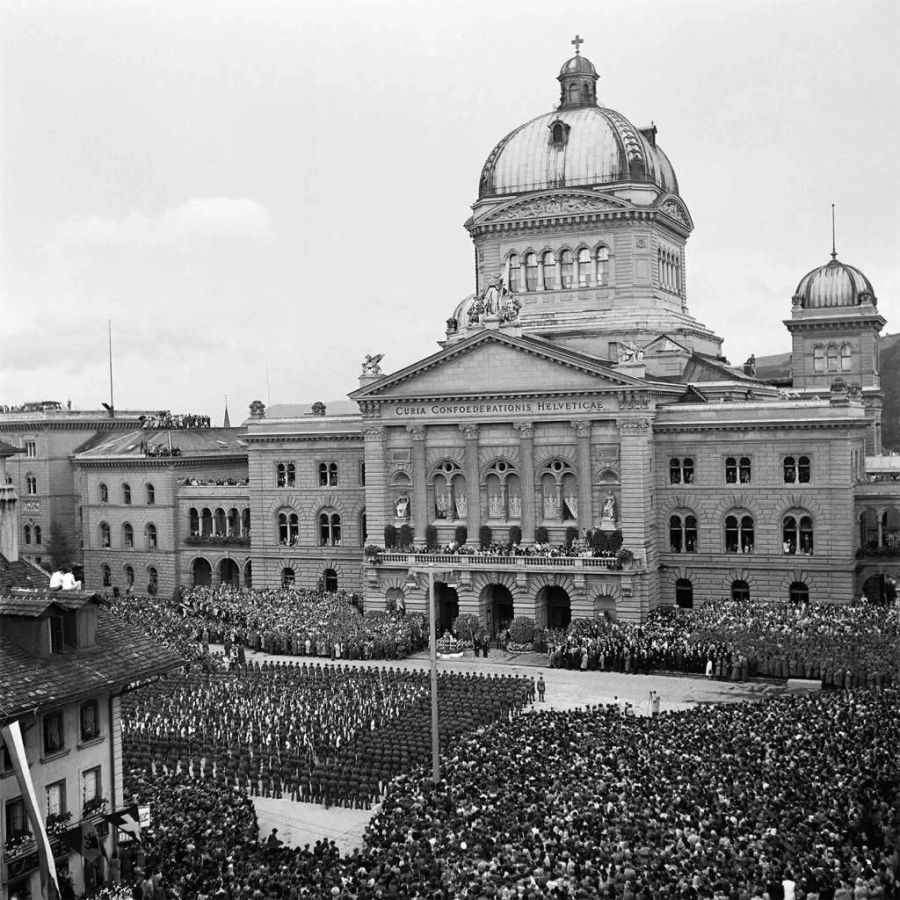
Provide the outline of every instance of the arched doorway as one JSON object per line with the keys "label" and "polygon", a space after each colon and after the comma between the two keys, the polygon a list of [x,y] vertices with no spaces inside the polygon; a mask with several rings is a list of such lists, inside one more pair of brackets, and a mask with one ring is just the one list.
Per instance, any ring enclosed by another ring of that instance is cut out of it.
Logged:
{"label": "arched doorway", "polygon": [[897,595],[896,583],[895,579],[884,574],[884,573],[870,575],[863,584],[862,592],[870,603],[888,604],[893,603]]}
{"label": "arched doorway", "polygon": [[220,561],[218,568],[219,584],[226,585],[236,588],[240,586],[240,570],[238,564],[232,558],[225,558]]}
{"label": "arched doorway", "polygon": [[435,582],[436,621],[437,635],[441,636],[445,631],[450,629],[459,614],[459,602],[457,590],[442,582]]}
{"label": "arched doorway", "polygon": [[750,588],[748,583],[744,580],[734,580],[731,585],[731,596],[733,601],[747,603],[750,599]]}
{"label": "arched doorway", "polygon": [[509,588],[501,584],[489,584],[483,590],[481,596],[483,613],[486,618],[489,632],[493,638],[514,619],[514,599]]}
{"label": "arched doorway", "polygon": [[571,623],[571,601],[569,595],[562,587],[551,585],[541,589],[537,595],[536,610],[538,617],[537,625],[549,628],[565,628]]}
{"label": "arched doorway", "polygon": [[212,582],[212,568],[210,563],[204,558],[197,558],[192,565],[192,583],[194,587],[204,587],[211,586]]}
{"label": "arched doorway", "polygon": [[396,587],[392,587],[387,590],[385,596],[385,610],[391,612],[395,611],[405,613],[405,594],[402,588]]}
{"label": "arched doorway", "polygon": [[693,589],[693,585],[691,579],[680,578],[676,580],[675,589],[675,597],[677,609],[692,609],[694,604]]}
{"label": "arched doorway", "polygon": [[329,593],[336,593],[338,589],[338,576],[336,571],[331,568],[326,568],[323,572],[323,577],[324,590]]}

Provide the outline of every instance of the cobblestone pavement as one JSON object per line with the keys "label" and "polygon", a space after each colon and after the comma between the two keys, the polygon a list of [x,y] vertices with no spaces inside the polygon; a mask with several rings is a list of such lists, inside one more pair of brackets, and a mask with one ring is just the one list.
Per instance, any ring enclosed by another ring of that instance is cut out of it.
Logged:
{"label": "cobblestone pavement", "polygon": [[[548,668],[546,654],[492,652],[487,659],[474,657],[470,652],[458,659],[438,660],[438,671],[479,672],[485,674],[514,674],[536,678],[541,673],[547,686],[545,703],[534,703],[525,712],[529,714],[545,709],[570,710],[600,703],[630,704],[637,715],[649,714],[650,690],[659,695],[661,712],[684,709],[700,704],[736,702],[761,698],[784,692],[785,686],[763,682],[735,683],[709,680],[699,676],[660,675],[635,675],[611,672],[596,672]],[[255,797],[261,837],[265,838],[274,826],[286,844],[298,847],[321,838],[331,838],[345,853],[362,844],[362,832],[375,810],[355,810],[337,807],[326,810],[321,805]],[[392,667],[396,669],[426,669],[430,666],[427,651],[403,660],[389,661],[335,661],[321,657],[270,656],[249,651],[247,659],[261,662],[268,660],[312,664]],[[211,645],[212,652],[221,651],[221,646]]]}

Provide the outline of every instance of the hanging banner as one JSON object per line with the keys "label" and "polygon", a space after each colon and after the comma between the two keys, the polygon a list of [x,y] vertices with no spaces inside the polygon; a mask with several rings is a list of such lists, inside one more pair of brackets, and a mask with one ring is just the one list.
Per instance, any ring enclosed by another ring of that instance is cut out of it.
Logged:
{"label": "hanging banner", "polygon": [[48,896],[48,879],[56,890],[56,897],[60,894],[55,864],[44,822],[38,807],[32,779],[25,752],[24,743],[18,720],[1,727],[0,732],[7,747],[37,845],[39,859],[42,888]]}

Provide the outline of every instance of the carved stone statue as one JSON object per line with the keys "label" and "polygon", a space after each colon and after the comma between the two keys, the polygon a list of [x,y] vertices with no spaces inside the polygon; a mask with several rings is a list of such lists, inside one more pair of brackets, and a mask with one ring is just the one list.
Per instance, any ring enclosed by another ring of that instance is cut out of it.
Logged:
{"label": "carved stone statue", "polygon": [[602,520],[616,522],[616,503],[614,495],[610,492],[609,492],[603,506],[601,516]]}
{"label": "carved stone statue", "polygon": [[618,355],[617,364],[637,362],[643,361],[643,349],[638,347],[634,341],[621,343],[617,349]]}
{"label": "carved stone statue", "polygon": [[379,375],[383,374],[380,366],[380,362],[384,355],[383,353],[378,355],[367,354],[362,364],[362,375]]}
{"label": "carved stone statue", "polygon": [[395,512],[397,518],[408,519],[410,514],[410,500],[409,495],[404,493],[397,497],[395,501]]}
{"label": "carved stone statue", "polygon": [[449,317],[446,322],[446,329],[448,334],[456,333],[458,329],[458,320],[454,317]]}
{"label": "carved stone statue", "polygon": [[501,277],[496,275],[491,277],[487,286],[481,296],[485,315],[499,315],[501,310],[505,294],[507,293]]}

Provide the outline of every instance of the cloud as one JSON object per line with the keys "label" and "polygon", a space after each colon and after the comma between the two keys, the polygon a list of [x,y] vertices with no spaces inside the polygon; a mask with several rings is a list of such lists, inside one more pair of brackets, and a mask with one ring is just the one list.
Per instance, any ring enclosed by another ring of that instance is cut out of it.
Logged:
{"label": "cloud", "polygon": [[263,205],[249,198],[192,198],[180,206],[166,210],[156,218],[134,213],[121,220],[99,215],[71,218],[56,229],[56,243],[67,246],[98,247],[144,247],[149,248],[179,244],[198,239],[223,237],[249,240],[259,243],[267,242],[272,236],[271,216]]}

